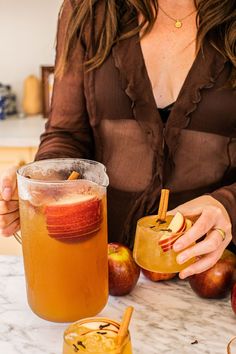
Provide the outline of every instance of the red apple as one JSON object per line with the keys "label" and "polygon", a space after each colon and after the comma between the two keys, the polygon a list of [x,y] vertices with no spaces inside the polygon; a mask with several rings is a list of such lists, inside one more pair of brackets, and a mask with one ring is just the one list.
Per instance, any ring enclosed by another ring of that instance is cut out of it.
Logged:
{"label": "red apple", "polygon": [[221,259],[230,264],[235,268],[236,268],[236,255],[232,252],[226,249],[225,248],[223,255],[222,254]]}
{"label": "red apple", "polygon": [[142,269],[142,273],[145,274],[143,275],[152,281],[156,282],[159,281],[163,280],[167,280],[171,279],[175,277],[177,273],[160,273],[151,271],[144,269]]}
{"label": "red apple", "polygon": [[235,264],[236,256],[228,250],[224,252],[224,253],[220,260],[211,268],[199,274],[196,274],[190,277],[189,282],[191,287],[200,297],[209,298],[222,298],[228,295],[233,283],[235,274]]}
{"label": "red apple", "polygon": [[88,235],[99,230],[102,220],[102,201],[95,196],[91,195],[79,195],[72,198],[51,204],[47,205],[45,209],[46,222],[49,236],[53,238],[60,239],[72,239]]}
{"label": "red apple", "polygon": [[231,305],[234,312],[236,315],[236,283],[234,283],[234,284],[231,291]]}
{"label": "red apple", "polygon": [[109,281],[109,291],[110,295],[119,296],[125,295],[131,292],[135,286],[138,280],[140,273],[140,268],[135,262],[133,258],[132,253],[127,247],[121,244],[117,243],[108,243],[108,259]]}

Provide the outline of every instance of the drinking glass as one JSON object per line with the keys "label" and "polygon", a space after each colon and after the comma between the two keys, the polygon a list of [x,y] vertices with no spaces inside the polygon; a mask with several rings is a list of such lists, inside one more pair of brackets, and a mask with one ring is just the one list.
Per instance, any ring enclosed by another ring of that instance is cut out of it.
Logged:
{"label": "drinking glass", "polygon": [[230,341],[227,346],[227,354],[236,354],[236,337],[233,337]]}
{"label": "drinking glass", "polygon": [[157,223],[158,215],[153,215],[149,216],[146,216],[138,220],[136,230],[135,240],[133,253],[135,261],[143,268],[150,271],[162,273],[175,273],[182,270],[195,261],[194,257],[183,264],[178,264],[176,258],[177,254],[173,249],[174,240],[183,235],[186,230],[175,234],[170,234],[168,237],[168,226],[173,218],[173,215],[167,215],[165,223]]}
{"label": "drinking glass", "polygon": [[102,354],[132,354],[132,351],[130,335],[129,332],[126,337],[120,345],[117,341],[117,336],[120,325],[119,323],[115,321],[108,318],[98,317],[96,318],[87,318],[76,322],[71,325],[67,329],[64,334],[63,354],[73,354],[79,352],[83,353]]}

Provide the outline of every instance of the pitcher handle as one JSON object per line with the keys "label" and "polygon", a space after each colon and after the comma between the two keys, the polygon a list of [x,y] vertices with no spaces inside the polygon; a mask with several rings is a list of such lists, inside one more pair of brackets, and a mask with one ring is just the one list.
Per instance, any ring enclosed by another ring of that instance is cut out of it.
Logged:
{"label": "pitcher handle", "polygon": [[16,239],[18,243],[22,244],[22,239],[20,235],[19,235],[16,231],[13,235],[15,239]]}

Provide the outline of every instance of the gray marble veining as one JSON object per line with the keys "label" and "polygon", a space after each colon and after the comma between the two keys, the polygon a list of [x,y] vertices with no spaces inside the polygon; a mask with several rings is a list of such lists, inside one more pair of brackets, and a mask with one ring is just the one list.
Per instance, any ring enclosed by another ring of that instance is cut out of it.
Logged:
{"label": "gray marble veining", "polygon": [[[190,288],[188,282],[175,279],[167,282],[155,283],[148,281],[141,276],[137,286],[130,295],[123,297],[111,297],[106,307],[99,315],[119,320],[126,306],[131,305],[135,307],[131,325],[131,334],[134,354],[225,354],[228,341],[236,334],[236,317],[231,308],[229,299],[217,300],[208,300],[197,297]],[[63,332],[68,324],[51,323],[43,320],[32,313],[27,304],[22,259],[18,257],[8,256],[0,256],[0,354],[62,354],[62,344]]]}

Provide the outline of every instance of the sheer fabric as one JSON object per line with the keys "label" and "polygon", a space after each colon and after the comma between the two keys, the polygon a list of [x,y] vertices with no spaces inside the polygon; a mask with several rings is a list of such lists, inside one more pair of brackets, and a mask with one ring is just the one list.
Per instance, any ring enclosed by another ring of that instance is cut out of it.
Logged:
{"label": "sheer fabric", "polygon": [[[223,204],[229,213],[233,226],[233,235],[236,239],[235,227],[236,223],[236,101],[235,92],[225,86],[230,74],[231,64],[216,51],[209,43],[205,43],[203,50],[199,52],[187,76],[177,100],[173,106],[165,127],[158,112],[137,36],[120,42],[113,46],[111,53],[101,67],[91,72],[85,72],[82,65],[85,59],[93,54],[89,31],[85,35],[83,43],[78,43],[68,69],[62,80],[55,80],[51,112],[36,158],[41,159],[61,156],[90,158],[98,160],[106,165],[110,181],[108,196],[109,241],[121,241],[132,247],[137,219],[144,215],[157,212],[161,188],[171,188],[170,208],[208,192]],[[66,0],[59,23],[57,53],[58,58],[65,35],[66,24],[72,10],[71,0]],[[97,22],[101,21],[103,4],[97,10]],[[93,31],[97,30],[98,25],[95,20]]]}

